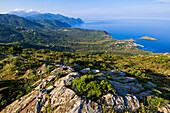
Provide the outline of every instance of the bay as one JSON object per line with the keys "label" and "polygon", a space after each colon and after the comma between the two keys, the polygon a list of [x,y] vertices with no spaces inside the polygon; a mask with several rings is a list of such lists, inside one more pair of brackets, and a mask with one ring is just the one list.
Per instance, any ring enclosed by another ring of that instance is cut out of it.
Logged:
{"label": "bay", "polygon": [[[127,39],[131,39],[131,38],[135,40],[135,43],[140,44],[144,46],[144,48],[140,47],[138,48],[140,49],[148,51],[151,51],[155,53],[170,53],[170,20],[160,20],[142,19],[119,19],[115,20],[88,20],[83,24],[76,26],[73,27],[76,28],[80,28],[98,30],[104,30],[111,34],[114,38],[120,40]],[[142,36],[149,36],[158,39],[158,41],[144,40],[139,39],[140,37],[144,37]]]}

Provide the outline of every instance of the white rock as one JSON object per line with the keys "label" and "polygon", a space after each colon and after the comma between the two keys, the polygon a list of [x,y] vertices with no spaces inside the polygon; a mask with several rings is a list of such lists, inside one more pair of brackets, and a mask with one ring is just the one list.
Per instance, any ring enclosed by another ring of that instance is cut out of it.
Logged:
{"label": "white rock", "polygon": [[123,82],[135,82],[136,81],[137,83],[137,79],[132,77],[116,77],[113,79],[119,80]]}
{"label": "white rock", "polygon": [[170,113],[170,104],[167,104],[167,105],[158,109],[158,113]]}
{"label": "white rock", "polygon": [[126,109],[132,111],[137,110],[140,106],[138,99],[134,96],[129,94],[125,96],[125,99]]}
{"label": "white rock", "polygon": [[156,87],[156,85],[151,82],[147,82],[146,85],[148,85],[150,87]]}
{"label": "white rock", "polygon": [[93,73],[100,73],[100,70],[92,70]]}
{"label": "white rock", "polygon": [[86,68],[82,70],[79,72],[85,73],[91,70],[90,68]]}

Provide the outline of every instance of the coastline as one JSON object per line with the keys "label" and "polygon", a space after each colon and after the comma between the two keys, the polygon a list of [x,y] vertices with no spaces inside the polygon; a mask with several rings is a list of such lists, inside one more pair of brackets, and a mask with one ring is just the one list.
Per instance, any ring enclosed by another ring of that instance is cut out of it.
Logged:
{"label": "coastline", "polygon": [[[141,45],[145,48],[139,47],[140,50],[151,51],[154,53],[170,53],[170,38],[168,37],[170,34],[170,32],[166,30],[170,29],[170,22],[169,20],[167,24],[167,21],[162,20],[156,21],[152,20],[136,20],[128,19],[130,20],[124,19],[120,20],[121,19],[116,20],[95,20],[85,21],[85,23],[79,26],[74,26],[72,27],[88,29],[101,30],[107,31],[115,39],[120,40],[133,38],[136,41],[134,42]],[[150,36],[155,38],[159,40],[156,41],[138,39],[143,36]],[[158,28],[157,26],[159,25],[160,27]]]}

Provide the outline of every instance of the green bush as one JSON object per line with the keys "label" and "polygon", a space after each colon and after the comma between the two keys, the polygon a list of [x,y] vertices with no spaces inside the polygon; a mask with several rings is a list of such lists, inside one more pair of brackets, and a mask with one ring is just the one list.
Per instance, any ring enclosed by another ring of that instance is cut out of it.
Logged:
{"label": "green bush", "polygon": [[139,77],[141,75],[141,71],[137,71],[137,73],[135,73],[135,76]]}
{"label": "green bush", "polygon": [[147,98],[147,101],[150,109],[157,111],[158,109],[164,106],[169,103],[169,100],[164,99],[159,97],[151,97],[151,96]]}
{"label": "green bush", "polygon": [[114,90],[110,82],[105,80],[99,81],[100,80],[95,80],[95,76],[93,75],[85,75],[80,78],[78,77],[73,80],[75,81],[72,81],[72,85],[71,83],[73,89],[77,88],[76,89],[78,90],[77,94],[78,92],[81,96],[82,95],[86,96],[94,100],[96,100],[100,98],[101,96],[110,92],[113,93],[114,91]]}
{"label": "green bush", "polygon": [[87,84],[86,88],[88,91],[87,97],[91,97],[94,98],[92,97],[96,98],[94,97],[98,98],[102,95],[101,88],[100,84],[99,84],[96,82],[91,81],[91,82]]}

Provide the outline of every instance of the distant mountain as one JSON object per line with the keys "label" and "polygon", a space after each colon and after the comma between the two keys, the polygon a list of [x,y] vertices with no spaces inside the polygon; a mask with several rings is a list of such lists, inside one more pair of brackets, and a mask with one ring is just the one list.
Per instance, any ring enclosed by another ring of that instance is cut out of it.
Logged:
{"label": "distant mountain", "polygon": [[42,25],[38,23],[31,21],[21,17],[19,17],[15,15],[4,14],[0,14],[0,24],[7,25],[15,26],[20,27],[33,28],[33,27],[36,28],[44,28],[44,25]]}
{"label": "distant mountain", "polygon": [[54,27],[70,27],[72,26],[68,24],[57,20],[48,20],[44,19],[46,20],[32,20],[43,25],[47,27],[53,28]]}
{"label": "distant mountain", "polygon": [[35,29],[45,29],[47,30],[56,28],[61,27],[72,27],[69,24],[61,22],[62,21],[54,20],[30,20],[14,15],[4,14],[0,14],[0,24],[7,25],[9,25],[17,27],[21,27]]}
{"label": "distant mountain", "polygon": [[82,20],[79,18],[75,19],[77,18],[72,18],[64,16],[60,14],[44,13],[45,14],[41,13],[38,13],[40,12],[30,10],[30,11],[17,10],[15,11],[10,12],[7,14],[11,14],[26,18],[26,19],[37,20],[56,20],[67,23],[70,25],[73,25],[80,24],[84,23],[83,20]]}
{"label": "distant mountain", "polygon": [[50,20],[59,20],[59,21],[67,23],[71,25],[81,24],[84,23],[83,20],[79,19],[81,18],[74,19],[76,18],[71,18],[64,16],[60,14],[56,14],[46,13],[45,14],[41,14],[29,16],[26,17],[26,19],[39,20],[45,19]]}
{"label": "distant mountain", "polygon": [[35,11],[26,11],[20,10],[22,11],[14,11],[7,13],[9,14],[16,15],[21,17],[25,17],[35,15],[41,14],[39,12]]}

